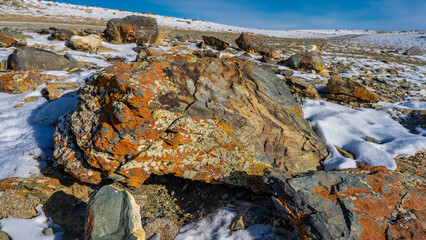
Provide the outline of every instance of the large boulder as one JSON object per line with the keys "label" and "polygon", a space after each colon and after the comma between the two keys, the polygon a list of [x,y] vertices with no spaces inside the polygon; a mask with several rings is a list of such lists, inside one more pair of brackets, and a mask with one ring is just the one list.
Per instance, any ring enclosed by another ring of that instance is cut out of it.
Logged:
{"label": "large boulder", "polygon": [[0,48],[15,47],[21,47],[27,45],[27,43],[24,36],[20,33],[12,30],[8,28],[4,28],[0,30]]}
{"label": "large boulder", "polygon": [[293,55],[286,60],[285,59],[284,64],[290,68],[297,70],[308,71],[314,70],[319,71],[323,69],[324,67],[324,60],[318,52],[301,52],[303,53],[298,53],[294,55]]}
{"label": "large boulder", "polygon": [[44,50],[31,47],[24,47],[15,49],[13,53],[8,57],[8,68],[12,70],[19,71],[41,71],[57,70],[72,69],[81,66],[77,63],[69,60],[63,56]]}
{"label": "large boulder", "polygon": [[83,182],[98,183],[105,177],[117,180],[132,186],[139,186],[152,174],[172,174],[189,179],[229,183],[246,186],[251,184],[248,180],[259,180],[265,168],[272,166],[293,171],[306,171],[321,168],[320,160],[327,156],[327,149],[324,143],[313,131],[285,84],[271,72],[256,65],[233,58],[227,59],[216,59],[204,58],[198,61],[187,55],[167,55],[139,63],[119,64],[106,68],[89,84],[79,91],[79,102],[74,112],[67,115],[60,121],[55,132],[55,157],[65,170]]}
{"label": "large boulder", "polygon": [[227,49],[229,46],[229,44],[217,38],[210,36],[202,36],[204,44],[211,47],[213,48],[213,49],[221,51]]}
{"label": "large boulder", "polygon": [[137,42],[151,43],[155,42],[158,36],[158,27],[157,22],[154,18],[148,17],[131,15],[121,19],[112,19],[108,21],[107,26],[104,32],[105,36],[110,42],[123,43],[139,43]]}
{"label": "large boulder", "polygon": [[279,171],[266,174],[266,179],[272,188],[275,195],[274,200],[276,206],[280,211],[284,219],[293,224],[299,235],[300,239],[388,239],[418,239],[425,235],[426,205],[424,200],[426,196],[425,179],[408,172],[389,171],[384,167],[364,166],[358,169],[335,172],[325,172],[321,171],[304,174],[297,176]]}
{"label": "large boulder", "polygon": [[320,93],[324,94],[327,99],[344,102],[377,102],[380,100],[380,96],[373,92],[368,90],[368,89],[359,83],[348,78],[345,78],[340,75],[334,75],[328,82],[326,86],[320,90]]}
{"label": "large boulder", "polygon": [[140,208],[131,194],[125,190],[121,190],[113,186],[103,186],[90,200],[87,207],[85,229],[85,240],[112,239],[145,240],[145,232],[142,226],[141,221]]}
{"label": "large boulder", "polygon": [[70,38],[69,47],[76,50],[90,50],[95,51],[100,47],[102,46],[102,40],[98,35],[90,34],[92,35],[85,36],[81,36],[75,35]]}
{"label": "large boulder", "polygon": [[245,51],[250,52],[251,52],[266,56],[272,56],[273,51],[274,51],[273,47],[267,44],[260,39],[255,36],[255,35],[248,33],[241,33],[241,34],[235,41],[239,48],[240,48]]}

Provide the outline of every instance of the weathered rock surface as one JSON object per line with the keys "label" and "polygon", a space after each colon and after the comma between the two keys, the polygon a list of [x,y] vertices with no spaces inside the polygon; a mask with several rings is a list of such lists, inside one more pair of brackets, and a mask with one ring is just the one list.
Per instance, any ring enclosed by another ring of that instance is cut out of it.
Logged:
{"label": "weathered rock surface", "polygon": [[300,96],[302,97],[313,98],[320,98],[320,97],[316,88],[313,84],[306,81],[298,77],[290,77],[285,80],[290,89],[291,92],[296,93]]}
{"label": "weathered rock surface", "polygon": [[70,40],[72,36],[77,35],[77,31],[76,30],[66,29],[56,29],[51,35],[50,39],[54,41],[66,41]]}
{"label": "weathered rock surface", "polygon": [[407,50],[404,54],[404,55],[413,56],[420,56],[424,55],[424,52],[417,46],[415,46]]}
{"label": "weathered rock surface", "polygon": [[8,28],[4,28],[0,30],[0,48],[15,47],[21,47],[27,45],[27,43],[24,36],[20,33],[12,30]]}
{"label": "weathered rock surface", "polygon": [[202,36],[203,40],[204,43],[208,46],[212,47],[213,49],[221,51],[227,49],[229,46],[229,44],[219,39],[212,36]]}
{"label": "weathered rock surface", "polygon": [[13,94],[17,94],[29,92],[35,90],[38,86],[42,84],[42,80],[41,79],[40,74],[32,72],[18,72],[16,73],[5,73],[0,75],[0,92],[10,93]]}
{"label": "weathered rock surface", "polygon": [[42,89],[41,93],[43,97],[44,97],[49,101],[53,101],[59,98],[65,94],[76,90],[80,87],[81,83],[73,82],[59,82],[57,83],[48,83],[44,89]]}
{"label": "weathered rock surface", "polygon": [[97,35],[95,35],[91,34],[93,35],[83,36],[79,36],[75,35],[70,38],[69,46],[74,49],[77,50],[90,50],[95,51],[100,47],[102,46],[102,39]]}
{"label": "weathered rock surface", "polygon": [[122,239],[145,240],[145,233],[141,223],[141,218],[139,205],[137,205],[133,196],[128,192],[112,186],[103,186],[90,200],[87,208],[85,228],[85,239],[89,240],[108,239]]}
{"label": "weathered rock surface", "polygon": [[320,89],[320,93],[325,94],[326,98],[332,100],[346,102],[377,102],[380,100],[380,96],[373,92],[368,90],[368,89],[359,83],[348,78],[345,78],[340,75],[334,75],[327,83],[326,87]]}
{"label": "weathered rock surface", "polygon": [[284,64],[290,68],[297,70],[307,71],[314,70],[319,71],[324,68],[324,60],[318,52],[305,52],[301,53],[298,53],[290,57],[286,60],[285,59]]}
{"label": "weathered rock surface", "polygon": [[12,70],[19,71],[40,71],[59,70],[70,69],[80,67],[78,63],[70,61],[63,56],[44,50],[31,47],[24,47],[15,49],[13,53],[8,57],[8,68]]}
{"label": "weathered rock surface", "polygon": [[55,157],[67,172],[84,182],[99,183],[104,176],[135,186],[140,186],[151,173],[158,174],[172,173],[177,176],[196,180],[217,181],[246,186],[251,185],[248,181],[258,181],[265,168],[274,166],[293,171],[306,171],[321,168],[320,160],[327,155],[327,148],[320,138],[314,133],[307,121],[303,119],[301,111],[285,84],[270,71],[237,59],[213,59],[207,58],[197,61],[188,55],[168,56],[150,59],[144,63],[119,64],[107,68],[92,82],[79,91],[79,103],[75,111],[67,115],[59,124],[55,132]]}
{"label": "weathered rock surface", "polygon": [[34,196],[44,197],[51,194],[55,192],[63,189],[58,179],[51,178],[47,177],[38,177],[22,178],[14,177],[12,178],[8,178],[0,180],[0,191],[11,190],[17,190],[20,194],[25,195],[30,194]]}
{"label": "weathered rock surface", "polygon": [[147,61],[148,58],[153,56],[156,57],[161,56],[165,54],[165,51],[159,49],[148,47],[144,47],[141,49],[139,49],[139,51],[135,61],[138,62],[142,62]]}
{"label": "weathered rock surface", "polygon": [[112,19],[108,21],[106,30],[104,32],[106,37],[110,42],[123,43],[136,43],[141,41],[145,43],[151,43],[155,42],[158,36],[158,27],[157,22],[154,18],[139,16],[132,15],[121,19]]}
{"label": "weathered rock surface", "polygon": [[425,224],[426,219],[425,188],[425,179],[407,172],[389,171],[384,167],[376,167],[363,165],[360,169],[348,170],[340,172],[316,172],[304,174],[294,177],[290,174],[277,171],[267,174],[267,182],[270,183],[276,196],[275,201],[277,207],[282,213],[283,218],[290,221],[295,227],[301,239],[369,239],[373,240],[382,239],[420,239],[426,235]]}
{"label": "weathered rock surface", "polygon": [[235,41],[239,48],[243,49],[244,51],[256,53],[261,55],[272,56],[272,52],[274,51],[273,47],[267,44],[260,39],[253,35],[248,33],[241,33],[241,34]]}

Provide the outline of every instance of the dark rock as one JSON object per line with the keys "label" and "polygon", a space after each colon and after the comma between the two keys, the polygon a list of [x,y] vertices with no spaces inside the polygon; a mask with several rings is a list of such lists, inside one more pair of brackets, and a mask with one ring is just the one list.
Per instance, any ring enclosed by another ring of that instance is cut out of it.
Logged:
{"label": "dark rock", "polygon": [[87,216],[85,224],[85,239],[89,240],[108,239],[132,239],[145,240],[145,233],[142,227],[141,222],[140,210],[139,205],[137,205],[133,196],[128,192],[112,186],[104,186],[90,199],[87,210]]}
{"label": "dark rock", "polygon": [[247,33],[241,33],[241,34],[235,41],[239,48],[243,49],[245,51],[259,54],[261,55],[272,56],[274,49],[273,47],[265,43],[260,39],[255,36],[255,35]]}
{"label": "dark rock", "polygon": [[12,70],[19,71],[39,71],[60,70],[76,68],[80,67],[80,65],[67,59],[63,56],[44,50],[31,47],[23,47],[15,50],[8,58],[8,68]]}
{"label": "dark rock", "polygon": [[12,30],[8,28],[4,28],[0,30],[0,48],[15,47],[22,47],[27,45],[27,43],[24,36],[20,33]]}
{"label": "dark rock", "polygon": [[64,54],[64,57],[69,60],[75,62],[76,62],[76,60],[73,56],[72,58],[72,55],[67,52],[67,53]]}
{"label": "dark rock", "polygon": [[50,35],[59,30],[56,28],[50,27],[52,28],[44,28],[37,32],[40,34],[50,34]]}
{"label": "dark rock", "polygon": [[320,98],[320,97],[316,88],[313,84],[306,81],[298,77],[289,77],[291,78],[286,78],[286,82],[292,92],[297,94],[301,97],[313,98],[317,99]]}
{"label": "dark rock", "polygon": [[424,52],[417,46],[415,46],[407,50],[404,54],[405,55],[412,56],[416,56],[416,55],[420,56],[424,55]]}
{"label": "dark rock", "polygon": [[50,236],[54,234],[53,229],[54,228],[49,227],[44,229],[43,229],[42,233],[44,234],[42,235],[49,236]]}
{"label": "dark rock", "polygon": [[75,30],[65,29],[59,29],[51,34],[51,40],[56,41],[68,41],[70,40],[72,36],[77,35],[77,32]]}
{"label": "dark rock", "polygon": [[154,18],[139,16],[132,15],[121,19],[112,19],[108,21],[107,26],[104,32],[105,36],[110,42],[125,43],[139,43],[137,42],[150,43],[155,42],[158,36],[158,27],[157,22]]}
{"label": "dark rock", "polygon": [[199,58],[207,57],[210,58],[218,58],[220,57],[220,53],[219,52],[215,52],[211,50],[203,50],[199,51],[194,51],[192,54]]}
{"label": "dark rock", "polygon": [[265,168],[273,166],[294,171],[316,170],[321,167],[320,160],[327,155],[327,148],[321,139],[315,134],[307,121],[303,119],[301,109],[284,83],[271,72],[259,66],[233,58],[219,59],[206,58],[196,59],[188,55],[167,55],[159,57],[150,57],[146,62],[126,64],[119,64],[106,68],[89,84],[79,91],[79,103],[75,110],[63,118],[55,131],[55,157],[66,171],[82,181],[98,184],[102,179],[101,172],[108,177],[132,186],[139,186],[152,174],[171,174],[188,179],[230,183],[231,184],[257,187],[253,184],[259,180]]}
{"label": "dark rock", "polygon": [[144,49],[148,48],[145,46],[137,46],[133,48],[133,52],[134,50],[137,54],[138,53]]}
{"label": "dark rock", "polygon": [[324,94],[327,99],[338,101],[347,102],[378,102],[381,98],[375,93],[370,91],[365,87],[359,83],[348,78],[345,78],[340,75],[334,75],[328,82],[326,86],[319,91],[320,93]]}
{"label": "dark rock", "polygon": [[283,62],[284,64],[290,68],[297,70],[301,70],[306,71],[315,70],[319,71],[323,69],[324,67],[324,60],[318,52],[304,52],[302,53],[298,53],[292,56]]}
{"label": "dark rock", "polygon": [[271,186],[275,195],[274,201],[276,206],[281,212],[284,219],[292,223],[299,234],[300,239],[417,239],[425,234],[424,226],[426,218],[425,191],[425,179],[407,172],[389,171],[384,167],[376,167],[364,165],[359,169],[336,172],[312,172],[293,177],[291,174],[278,171],[266,174],[266,180]]}
{"label": "dark rock", "polygon": [[202,36],[203,40],[204,43],[208,46],[212,47],[213,49],[221,51],[227,49],[229,46],[229,44],[221,40],[211,36]]}
{"label": "dark rock", "polygon": [[292,75],[293,77],[294,71],[289,69],[282,70],[284,69],[280,69],[278,70],[274,73],[282,75],[286,78],[290,78]]}

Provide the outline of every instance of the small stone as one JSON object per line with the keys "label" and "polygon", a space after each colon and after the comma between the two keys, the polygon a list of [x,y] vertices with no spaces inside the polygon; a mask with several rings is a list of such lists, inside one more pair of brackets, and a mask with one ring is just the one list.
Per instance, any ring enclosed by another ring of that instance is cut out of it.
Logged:
{"label": "small stone", "polygon": [[11,240],[11,238],[6,232],[0,231],[0,240]]}
{"label": "small stone", "polygon": [[368,136],[366,136],[366,141],[369,142],[370,142],[378,144],[382,144],[382,141],[379,140],[375,138]]}
{"label": "small stone", "polygon": [[245,229],[243,218],[242,216],[237,216],[232,222],[230,226],[230,230],[232,231],[243,230]]}
{"label": "small stone", "polygon": [[65,58],[71,61],[76,62],[76,59],[71,56],[71,54],[67,53],[65,53],[64,56]]}
{"label": "small stone", "polygon": [[49,227],[44,229],[43,229],[42,233],[47,236],[50,236],[54,234],[53,229],[54,228]]}

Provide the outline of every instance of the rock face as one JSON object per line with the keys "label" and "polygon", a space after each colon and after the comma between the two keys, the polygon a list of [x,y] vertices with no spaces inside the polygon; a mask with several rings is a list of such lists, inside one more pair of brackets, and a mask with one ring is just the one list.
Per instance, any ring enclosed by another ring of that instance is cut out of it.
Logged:
{"label": "rock face", "polygon": [[331,100],[347,102],[377,102],[381,99],[378,95],[370,91],[365,87],[359,83],[348,78],[344,78],[340,75],[334,75],[328,82],[325,88],[320,89],[320,93],[325,94],[326,98]]}
{"label": "rock face", "polygon": [[272,52],[274,51],[273,47],[265,43],[260,39],[251,34],[247,33],[241,33],[241,34],[235,41],[239,48],[243,49],[244,51],[257,53],[258,54],[268,56],[272,56]]}
{"label": "rock face", "polygon": [[36,89],[42,82],[41,77],[40,79],[40,74],[32,72],[19,72],[17,73],[6,73],[0,75],[0,92],[16,94],[24,93],[32,91]]}
{"label": "rock face", "polygon": [[15,47],[21,47],[26,45],[27,43],[24,37],[21,33],[14,31],[13,31],[8,28],[2,28],[4,29],[0,30],[0,48]]}
{"label": "rock face", "polygon": [[221,40],[211,36],[202,36],[203,40],[204,43],[208,46],[212,47],[213,49],[221,51],[227,49],[229,46],[229,44]]}
{"label": "rock face", "polygon": [[306,71],[315,70],[319,71],[324,68],[324,60],[318,52],[305,52],[301,53],[298,53],[292,56],[286,60],[284,62],[285,65],[293,69],[298,70]]}
{"label": "rock face", "polygon": [[286,79],[286,82],[292,92],[297,94],[302,97],[313,98],[320,98],[320,97],[316,88],[313,84],[306,81],[298,77],[291,77]]}
{"label": "rock face", "polygon": [[155,42],[158,36],[158,27],[157,22],[154,18],[139,16],[132,15],[121,19],[112,19],[108,21],[106,30],[104,32],[106,37],[110,42],[123,43],[136,43],[141,41],[145,43],[151,43]]}
{"label": "rock face", "polygon": [[415,46],[407,50],[404,54],[404,55],[413,56],[417,56],[415,55],[421,56],[425,53],[417,46]]}
{"label": "rock face", "polygon": [[85,86],[79,93],[79,103],[75,111],[69,114],[59,123],[55,132],[55,157],[65,170],[83,182],[98,183],[102,180],[101,172],[108,177],[138,187],[151,173],[158,174],[172,173],[177,176],[197,180],[224,182],[247,186],[250,179],[258,180],[266,167],[274,166],[293,171],[315,170],[320,167],[320,160],[327,155],[326,146],[313,131],[307,121],[303,119],[301,110],[284,83],[271,72],[265,69],[234,58],[228,59],[216,59],[204,58],[198,61],[187,55],[166,55],[142,63],[120,64],[106,68],[92,83]]}
{"label": "rock face", "polygon": [[102,39],[97,35],[95,35],[91,34],[93,35],[83,36],[79,36],[75,35],[70,38],[69,46],[74,49],[79,50],[91,50],[95,51],[100,47],[102,46]]}
{"label": "rock face", "polygon": [[108,239],[122,239],[145,240],[145,232],[142,228],[140,210],[139,205],[137,205],[133,196],[128,192],[112,186],[103,186],[90,200],[87,208],[85,228],[85,239],[89,240]]}
{"label": "rock face", "polygon": [[298,232],[301,239],[418,239],[425,235],[426,207],[425,200],[425,179],[407,172],[389,171],[384,167],[376,167],[363,165],[359,170],[347,170],[343,172],[317,172],[304,174],[294,177],[287,173],[275,172],[267,174],[267,180],[271,185],[276,196],[275,201],[277,208],[282,211],[282,216],[293,224]]}
{"label": "rock face", "polygon": [[8,68],[12,70],[19,71],[36,71],[63,70],[67,68],[70,69],[80,67],[78,63],[70,61],[63,56],[44,50],[31,47],[23,47],[21,48],[15,49],[13,53],[8,57]]}

